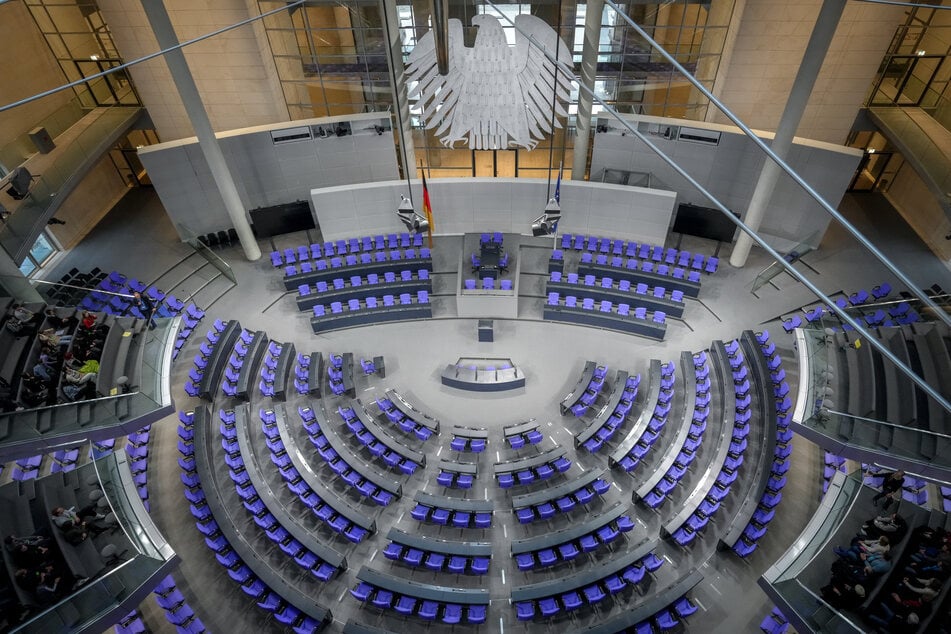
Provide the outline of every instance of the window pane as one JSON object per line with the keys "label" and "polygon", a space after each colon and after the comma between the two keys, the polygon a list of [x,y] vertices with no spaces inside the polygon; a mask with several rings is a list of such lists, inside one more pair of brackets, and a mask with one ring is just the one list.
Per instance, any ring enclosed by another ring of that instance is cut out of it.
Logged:
{"label": "window pane", "polygon": [[55,249],[51,244],[44,233],[41,233],[32,247],[30,251],[31,257],[41,264],[45,262],[55,251]]}

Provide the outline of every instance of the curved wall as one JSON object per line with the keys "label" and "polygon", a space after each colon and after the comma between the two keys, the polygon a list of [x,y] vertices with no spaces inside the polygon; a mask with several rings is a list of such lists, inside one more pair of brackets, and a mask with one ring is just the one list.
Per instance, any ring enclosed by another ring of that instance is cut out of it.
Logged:
{"label": "curved wall", "polygon": [[[447,178],[427,181],[434,218],[434,232],[438,234],[457,234],[495,231],[530,234],[532,221],[541,214],[549,198],[547,181],[538,179],[474,178]],[[576,181],[562,181],[560,193],[562,216],[557,232],[599,234],[664,245],[677,197],[675,193],[653,189]],[[401,194],[408,193],[405,181],[387,181],[351,186],[340,186],[311,190],[311,201],[324,241],[360,235],[405,231],[396,214]],[[414,180],[412,190],[416,211],[422,214],[422,185]]]}

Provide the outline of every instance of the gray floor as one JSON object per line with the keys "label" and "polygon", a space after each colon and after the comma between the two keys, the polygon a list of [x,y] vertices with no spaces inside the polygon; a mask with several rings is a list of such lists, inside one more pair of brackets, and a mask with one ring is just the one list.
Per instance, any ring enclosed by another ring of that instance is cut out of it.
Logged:
{"label": "gray floor", "polygon": [[[605,453],[573,452],[571,438],[580,424],[557,413],[557,402],[576,380],[585,359],[594,359],[613,368],[643,373],[650,359],[677,360],[681,351],[706,349],[712,340],[736,338],[744,328],[768,328],[784,349],[787,372],[796,377],[789,341],[774,319],[813,300],[806,289],[785,274],[753,295],[749,290],[756,275],[769,261],[755,249],[747,267],[738,271],[725,264],[728,247],[721,250],[722,271],[704,279],[700,301],[689,301],[683,322],[673,321],[662,344],[606,331],[540,322],[544,276],[531,274],[547,256],[544,250],[521,248],[519,320],[497,320],[495,343],[477,343],[475,320],[455,318],[453,295],[459,282],[456,272],[462,246],[461,238],[437,238],[434,266],[435,320],[385,325],[314,335],[266,256],[258,262],[247,262],[236,247],[217,251],[232,267],[238,284],[209,307],[208,318],[238,318],[246,328],[265,330],[272,339],[294,342],[299,351],[352,352],[357,356],[386,356],[387,378],[358,380],[359,396],[367,400],[394,386],[449,427],[455,423],[487,427],[490,431],[490,451],[478,458],[482,474],[470,495],[496,500],[496,523],[484,538],[499,542],[499,554],[506,552],[508,539],[530,534],[513,519],[507,497],[484,475],[496,459],[514,455],[502,448],[500,426],[535,417],[547,436],[543,448],[564,444],[574,462],[570,475],[606,464]],[[753,632],[770,607],[755,580],[795,538],[817,506],[821,480],[821,453],[815,445],[796,437],[792,469],[777,516],[757,551],[745,560],[715,552],[717,526],[711,525],[696,545],[687,551],[665,543],[660,553],[671,562],[660,570],[658,584],[675,577],[678,571],[698,565],[706,578],[693,594],[704,611],[690,619],[689,630],[700,632]],[[256,632],[282,629],[234,587],[203,543],[183,502],[176,448],[176,421],[172,417],[153,427],[149,485],[153,515],[183,560],[175,578],[185,590],[191,605],[212,632]],[[77,247],[59,262],[48,275],[53,280],[71,267],[113,269],[162,285],[183,298],[199,289],[196,300],[214,301],[226,287],[209,290],[206,268],[182,280],[191,248],[180,244],[157,198],[147,190],[134,191]],[[847,196],[840,208],[909,273],[921,287],[948,280],[948,273],[882,199],[874,195]],[[571,565],[532,575],[518,572],[507,557],[497,557],[487,578],[442,577],[443,584],[471,584],[488,589],[493,599],[485,631],[574,631],[619,609],[579,612],[568,619],[529,625],[517,622],[507,599],[511,586],[569,572]],[[841,229],[831,228],[820,250],[806,256],[807,272],[826,293],[895,281]],[[363,562],[401,575],[410,570],[392,565],[379,554],[387,541],[379,534],[347,552],[351,570],[319,591],[314,600],[332,609],[337,619],[332,631],[339,631],[348,618],[404,632],[423,622],[383,617],[378,610],[363,608],[346,593]],[[444,387],[438,382],[441,369],[461,356],[510,357],[527,374],[526,388],[503,394],[474,396]],[[381,513],[378,524],[412,530],[419,526],[406,516],[416,487],[437,491],[432,464],[403,484],[408,495]],[[675,508],[663,508],[659,515],[638,505],[630,507],[640,526],[613,550],[622,550],[645,537],[655,537],[662,519],[673,516]],[[630,493],[648,473],[615,475],[610,500],[630,501]],[[192,348],[187,348],[176,366],[173,394],[180,409],[194,403],[180,389]],[[153,631],[171,631],[151,599],[142,608]],[[292,246],[318,237],[314,232],[275,237],[274,247]],[[712,254],[716,244],[687,237],[682,247]],[[448,433],[426,444],[437,455],[448,450]],[[439,576],[416,571],[413,577],[439,583]],[[460,539],[458,530],[443,529],[448,539]],[[328,537],[336,548],[347,550],[347,543]],[[272,242],[262,240],[262,251],[271,251]],[[551,530],[562,525],[555,523],[534,530]],[[293,396],[289,409],[303,401]]]}

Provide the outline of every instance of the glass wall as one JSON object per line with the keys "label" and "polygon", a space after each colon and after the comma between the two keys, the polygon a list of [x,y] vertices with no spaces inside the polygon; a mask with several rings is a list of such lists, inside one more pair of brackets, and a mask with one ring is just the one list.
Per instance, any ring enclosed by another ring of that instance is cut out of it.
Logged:
{"label": "glass wall", "polygon": [[928,112],[947,129],[951,130],[951,63],[951,11],[937,10],[931,7],[921,6],[907,12],[905,21],[898,27],[872,86],[867,101],[868,106],[902,106],[919,107]]}
{"label": "glass wall", "polygon": [[[393,109],[390,71],[386,60],[384,26],[379,3],[352,2],[332,4],[317,3],[268,17],[264,22],[291,117],[297,119]],[[708,102],[608,6],[602,12],[595,93],[622,112],[702,120],[706,115]],[[462,147],[446,148],[432,131],[421,128],[418,104],[410,102],[416,158],[432,177],[477,176],[555,178],[559,164],[566,166],[565,177],[570,177],[578,90],[573,86],[566,121],[559,121],[561,128],[531,151],[520,148],[478,151]],[[735,0],[672,0],[663,2],[638,2],[620,6],[640,25],[709,88],[714,84]],[[511,19],[520,14],[532,14],[555,26],[563,41],[572,48],[576,76],[581,60],[587,4],[573,0],[498,5],[503,14]],[[429,2],[395,0],[404,62],[430,25]],[[475,14],[499,15],[495,8],[475,0],[449,0],[449,17],[462,21],[466,45],[471,46],[478,30],[470,25]],[[505,17],[499,17],[509,43],[514,44],[518,35]],[[277,0],[257,0],[262,13],[284,5]],[[602,109],[595,105],[594,115]]]}
{"label": "glass wall", "polygon": [[[95,0],[23,0],[26,6],[67,78],[71,82],[92,76],[122,64],[107,24],[103,20]],[[141,105],[130,78],[124,71],[118,71],[102,78],[95,79],[80,85],[75,90],[85,109],[104,105]]]}

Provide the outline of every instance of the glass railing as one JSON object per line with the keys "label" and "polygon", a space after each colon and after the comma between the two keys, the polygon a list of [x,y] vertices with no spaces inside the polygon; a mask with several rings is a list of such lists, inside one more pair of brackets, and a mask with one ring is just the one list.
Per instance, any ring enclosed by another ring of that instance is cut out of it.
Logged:
{"label": "glass railing", "polygon": [[15,632],[46,634],[50,632],[98,632],[111,625],[117,617],[133,609],[178,562],[177,556],[156,526],[139,498],[124,451],[120,450],[76,470],[84,483],[94,474],[122,533],[113,531],[110,541],[118,549],[117,561],[89,582],[51,607],[10,631]]}
{"label": "glass railing", "polygon": [[94,109],[85,115],[84,128],[69,139],[68,144],[58,145],[50,155],[50,160],[30,170],[37,172],[26,196],[9,209],[11,213],[0,226],[0,245],[16,262],[21,260],[44,228],[51,215],[50,210],[55,204],[64,199],[90,168],[118,139],[121,133],[128,129],[139,115],[141,108],[118,105]]}
{"label": "glass railing", "polygon": [[0,414],[0,460],[7,460],[28,455],[47,452],[68,443],[132,433],[151,421],[166,415],[173,410],[169,386],[170,382],[171,358],[181,318],[168,319],[156,318],[156,329],[141,331],[141,341],[134,343],[129,355],[137,355],[138,375],[129,375],[128,392],[92,399],[34,409],[21,410]]}
{"label": "glass railing", "polygon": [[[951,469],[951,436],[918,428],[864,417],[846,411],[847,405],[838,401],[842,396],[833,394],[837,383],[834,372],[848,372],[847,368],[839,367],[833,358],[838,344],[824,328],[808,329],[798,328],[795,332],[799,362],[800,380],[793,421],[826,437],[829,441],[827,447],[834,446],[837,453],[849,458],[867,460],[871,454],[888,455],[893,463],[896,458],[919,465],[923,473],[931,473],[931,468]],[[920,451],[923,444],[927,444],[933,457],[927,460]],[[884,432],[889,440],[884,446],[877,441]],[[834,326],[830,319],[826,324]]]}
{"label": "glass railing", "polygon": [[928,114],[918,108],[892,108],[871,108],[870,110],[881,124],[883,134],[899,147],[907,160],[914,162],[917,170],[934,184],[938,191],[951,193],[951,170],[949,166],[951,158],[947,153],[947,148],[935,141],[927,127],[923,128],[912,114],[916,113],[923,118]]}
{"label": "glass railing", "polygon": [[[837,473],[830,482],[830,486],[818,509],[797,540],[763,575],[762,579],[769,587],[768,593],[785,605],[780,606],[784,613],[793,623],[800,622],[807,628],[799,631],[825,632],[864,632],[865,628],[855,623],[848,617],[826,604],[804,579],[809,578],[809,569],[819,555],[830,550],[837,533],[856,502],[862,489],[862,475],[860,470],[849,474]],[[821,561],[815,565],[824,565]]]}
{"label": "glass railing", "polygon": [[[41,127],[45,128],[50,137],[54,139],[82,118],[90,110],[84,106],[81,98],[78,95],[42,119],[30,126],[30,130]],[[32,156],[38,152],[27,131],[0,147],[0,164],[11,170],[20,165]]]}

